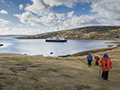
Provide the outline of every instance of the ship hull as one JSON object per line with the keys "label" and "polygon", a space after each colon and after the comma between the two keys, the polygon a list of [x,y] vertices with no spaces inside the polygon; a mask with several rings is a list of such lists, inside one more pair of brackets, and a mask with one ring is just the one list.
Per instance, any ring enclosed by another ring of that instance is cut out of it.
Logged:
{"label": "ship hull", "polygon": [[67,40],[46,40],[46,42],[67,42]]}

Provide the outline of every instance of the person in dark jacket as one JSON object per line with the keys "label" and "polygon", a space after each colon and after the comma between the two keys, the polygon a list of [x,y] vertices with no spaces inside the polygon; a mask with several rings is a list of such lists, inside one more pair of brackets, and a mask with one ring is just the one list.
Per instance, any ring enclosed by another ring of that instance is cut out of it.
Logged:
{"label": "person in dark jacket", "polygon": [[108,80],[108,77],[109,71],[112,67],[113,65],[112,61],[109,57],[107,53],[105,53],[103,57],[101,59],[99,63],[99,64],[102,69],[102,76],[101,77],[106,80]]}
{"label": "person in dark jacket", "polygon": [[95,58],[95,65],[97,65],[98,67],[99,63],[98,62],[100,59],[98,55],[93,57]]}
{"label": "person in dark jacket", "polygon": [[88,66],[89,67],[91,67],[91,63],[93,59],[93,57],[90,51],[87,56]]}

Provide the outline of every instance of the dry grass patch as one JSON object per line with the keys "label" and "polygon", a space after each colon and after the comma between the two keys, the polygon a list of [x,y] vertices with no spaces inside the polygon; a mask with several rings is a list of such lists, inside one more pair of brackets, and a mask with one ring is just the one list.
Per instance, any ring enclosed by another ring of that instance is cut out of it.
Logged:
{"label": "dry grass patch", "polygon": [[87,65],[86,58],[86,54],[81,56],[77,55],[70,57],[72,56],[66,57],[43,57],[33,56],[10,54],[1,54],[0,59],[0,90],[119,90],[120,86],[119,84],[120,82],[120,64],[119,66],[120,61],[119,59],[120,47],[118,47],[111,50],[107,50],[98,52],[99,51],[92,53],[94,55],[92,56],[99,55],[101,56],[103,53],[108,53],[112,59],[114,65],[112,70],[110,70],[109,77],[109,81],[102,80],[101,77],[99,80],[100,69],[99,67],[94,65],[94,61],[92,62],[92,66],[90,69]]}

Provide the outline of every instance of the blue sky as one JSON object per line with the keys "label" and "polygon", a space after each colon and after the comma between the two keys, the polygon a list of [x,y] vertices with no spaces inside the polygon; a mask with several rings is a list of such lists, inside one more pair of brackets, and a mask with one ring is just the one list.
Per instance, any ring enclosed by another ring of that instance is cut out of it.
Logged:
{"label": "blue sky", "polygon": [[0,35],[17,34],[37,34],[49,32],[64,30],[89,26],[94,26],[105,25],[109,26],[113,25],[118,26],[120,25],[120,1],[118,0],[0,0]]}

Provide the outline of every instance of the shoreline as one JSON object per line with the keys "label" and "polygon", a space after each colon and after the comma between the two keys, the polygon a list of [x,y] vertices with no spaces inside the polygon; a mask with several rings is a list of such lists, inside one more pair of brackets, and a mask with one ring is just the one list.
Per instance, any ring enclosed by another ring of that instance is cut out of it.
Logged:
{"label": "shoreline", "polygon": [[112,50],[117,48],[120,47],[120,45],[115,46],[117,47],[111,47],[99,49],[94,49],[81,52],[76,53],[69,56],[81,56],[88,55],[89,52],[93,53],[104,52],[102,51]]}
{"label": "shoreline", "polygon": [[[102,38],[98,39],[92,39],[86,38],[88,39],[84,38],[86,39],[81,38],[83,39],[71,38],[66,38],[64,39],[71,40],[120,40],[120,39],[116,38],[112,38],[106,39],[105,38],[101,39]],[[16,37],[16,39],[47,39],[45,38],[37,38],[25,37]]]}

